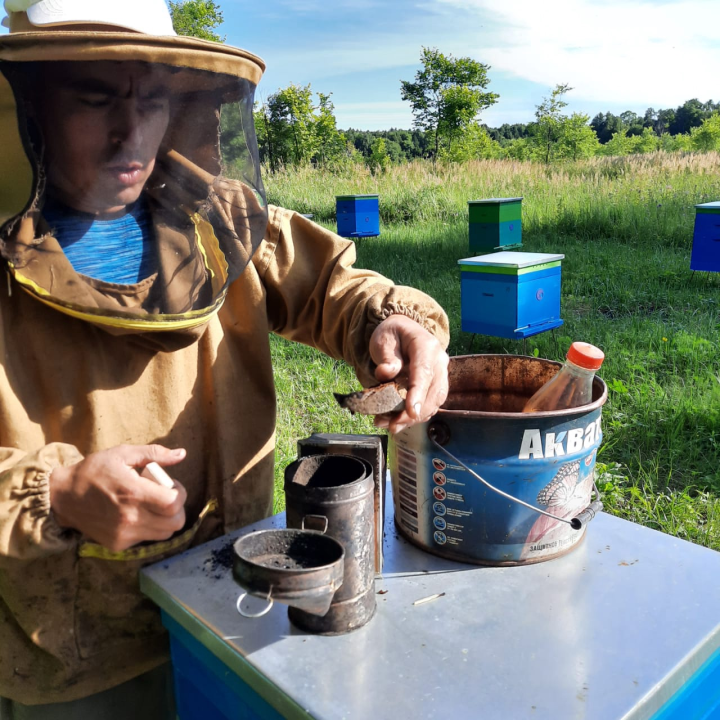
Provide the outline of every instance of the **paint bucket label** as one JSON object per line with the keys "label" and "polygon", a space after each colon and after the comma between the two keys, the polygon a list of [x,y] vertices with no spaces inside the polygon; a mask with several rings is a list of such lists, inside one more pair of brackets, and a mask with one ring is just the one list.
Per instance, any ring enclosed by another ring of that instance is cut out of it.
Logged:
{"label": "paint bucket label", "polygon": [[[439,413],[436,417],[447,426],[449,439],[444,445],[462,464],[455,462],[427,437],[428,424],[413,426],[394,437],[390,447],[390,462],[396,523],[403,534],[416,544],[436,554],[458,560],[483,564],[520,564],[542,561],[567,552],[581,541],[586,529],[575,530],[566,522],[584,510],[592,500],[596,453],[602,439],[601,408],[596,402],[588,412],[570,411],[565,415],[549,417],[531,414],[510,413],[504,419],[501,414],[475,413]],[[539,514],[496,493],[476,478],[468,467],[496,488],[549,514]]]}

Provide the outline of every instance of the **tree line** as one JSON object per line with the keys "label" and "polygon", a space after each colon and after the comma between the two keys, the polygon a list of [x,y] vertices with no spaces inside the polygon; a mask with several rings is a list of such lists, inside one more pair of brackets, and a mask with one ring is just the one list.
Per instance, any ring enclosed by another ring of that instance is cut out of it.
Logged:
{"label": "tree line", "polygon": [[[602,155],[618,156],[659,151],[702,151],[720,150],[720,103],[691,100],[673,110],[648,110],[643,117],[629,111],[618,115],[600,113],[592,119],[581,113],[566,114],[566,96],[572,89],[566,84],[559,84],[537,105],[533,122],[491,128],[479,122],[471,106],[454,107],[448,102],[429,110],[418,103],[418,119],[414,128],[368,131],[353,128],[338,130],[330,95],[319,93],[314,101],[311,86],[291,86],[278,91],[256,107],[255,120],[262,160],[275,169],[283,165],[309,163],[363,162],[376,172],[390,165],[425,158],[462,162],[473,159],[504,158],[539,161],[544,163]],[[477,103],[489,102],[481,91]]]}
{"label": "tree line", "polygon": [[[595,132],[601,144],[606,144],[615,133],[625,131],[629,137],[642,135],[644,129],[649,128],[659,137],[666,133],[671,135],[688,134],[693,128],[701,126],[704,121],[720,110],[720,102],[715,103],[711,100],[703,103],[697,99],[691,99],[674,109],[660,109],[648,108],[642,116],[628,110],[617,115],[610,112],[596,114],[588,124]],[[497,128],[486,128],[491,138],[499,142],[528,137],[532,134],[532,123],[525,124],[504,124]]]}
{"label": "tree line", "polygon": [[[461,162],[473,159],[504,158],[550,162],[601,155],[624,155],[657,151],[701,151],[720,150],[720,102],[689,100],[675,109],[649,109],[641,116],[629,110],[620,114],[600,113],[593,118],[581,113],[566,114],[566,96],[572,89],[568,84],[558,84],[536,107],[534,120],[525,124],[504,124],[494,129],[481,122],[481,113],[496,103],[500,96],[488,90],[490,66],[467,57],[457,58],[433,48],[422,47],[419,68],[414,79],[400,81],[400,97],[411,105],[414,126],[409,130],[365,131],[358,129],[338,130],[331,93],[313,92],[310,84],[303,86],[292,84],[255,104],[254,118],[261,160],[275,169],[285,165],[363,162],[374,171],[381,171],[389,165],[423,158]],[[214,31],[224,21],[219,6],[211,0],[170,0],[169,4],[176,32],[219,42],[225,40]],[[224,157],[230,161],[237,155],[235,131],[241,120],[238,110],[226,110],[222,119]]]}

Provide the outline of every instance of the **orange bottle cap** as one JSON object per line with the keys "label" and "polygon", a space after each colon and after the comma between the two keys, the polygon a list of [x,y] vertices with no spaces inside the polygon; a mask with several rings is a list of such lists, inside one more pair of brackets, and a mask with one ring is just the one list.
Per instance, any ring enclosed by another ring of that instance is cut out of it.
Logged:
{"label": "orange bottle cap", "polygon": [[596,370],[600,368],[604,360],[604,353],[598,348],[590,344],[583,342],[573,342],[570,347],[566,356],[569,361],[578,366],[590,370]]}

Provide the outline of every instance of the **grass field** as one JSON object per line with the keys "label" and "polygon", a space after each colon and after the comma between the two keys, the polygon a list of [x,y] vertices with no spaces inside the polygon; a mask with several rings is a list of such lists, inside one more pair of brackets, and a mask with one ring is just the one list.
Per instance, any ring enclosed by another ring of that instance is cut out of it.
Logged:
{"label": "grass field", "polygon": [[[607,511],[720,551],[720,359],[720,275],[689,271],[696,203],[720,200],[720,153],[700,155],[656,154],[617,159],[606,158],[553,167],[506,161],[487,161],[458,166],[406,165],[375,178],[361,167],[333,173],[306,168],[265,175],[269,202],[314,215],[316,221],[334,229],[335,194],[379,192],[383,235],[357,242],[358,265],[380,271],[399,283],[415,286],[435,297],[449,313],[452,335],[449,353],[522,353],[522,342],[477,336],[471,349],[471,336],[460,331],[460,286],[457,260],[475,253],[468,251],[467,200],[484,198],[523,196],[523,251],[565,253],[562,269],[562,329],[527,339],[527,353],[560,360],[572,340],[588,341],[604,349],[607,358],[600,374],[609,385],[609,399],[603,411],[604,440],[598,456],[598,477]],[[295,441],[314,432],[374,432],[368,418],[353,418],[336,407],[330,391],[348,392],[359,388],[351,369],[310,349],[272,338],[279,398],[278,452],[277,456],[278,510],[282,505],[282,470],[296,455]]]}

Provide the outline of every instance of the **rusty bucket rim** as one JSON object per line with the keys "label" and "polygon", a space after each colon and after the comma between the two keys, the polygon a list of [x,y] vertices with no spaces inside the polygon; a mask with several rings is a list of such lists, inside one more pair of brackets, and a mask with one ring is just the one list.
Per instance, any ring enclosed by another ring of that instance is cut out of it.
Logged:
{"label": "rusty bucket rim", "polygon": [[[608,399],[608,390],[607,385],[601,377],[595,374],[595,380],[602,384],[602,396],[591,403],[574,408],[530,413],[518,412],[494,412],[470,410],[448,410],[441,407],[434,417],[460,418],[471,418],[476,417],[506,419],[559,417],[586,413],[602,407]],[[466,355],[451,356],[450,361],[477,357],[494,358],[521,358],[548,363],[561,367],[563,363],[559,361],[524,355],[515,355],[507,353],[479,353]]]}

